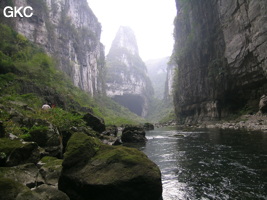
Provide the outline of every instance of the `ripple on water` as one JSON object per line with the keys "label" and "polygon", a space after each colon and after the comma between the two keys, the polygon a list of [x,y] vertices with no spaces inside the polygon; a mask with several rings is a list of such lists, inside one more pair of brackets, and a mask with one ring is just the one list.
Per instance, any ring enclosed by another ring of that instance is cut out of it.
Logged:
{"label": "ripple on water", "polygon": [[[145,147],[142,149],[148,156],[152,160],[161,168],[163,188],[163,200],[170,200],[199,199],[211,199],[218,200],[223,199],[267,199],[267,159],[267,148],[263,149],[267,144],[267,137],[262,138],[258,136],[259,140],[254,138],[248,138],[245,141],[240,139],[242,135],[233,136],[233,133],[229,134],[224,132],[205,132],[201,131],[195,132],[185,132],[177,130],[171,131],[149,131],[147,134],[148,141]],[[252,140],[255,144],[252,150],[250,148]],[[244,136],[250,137],[252,134]]]}

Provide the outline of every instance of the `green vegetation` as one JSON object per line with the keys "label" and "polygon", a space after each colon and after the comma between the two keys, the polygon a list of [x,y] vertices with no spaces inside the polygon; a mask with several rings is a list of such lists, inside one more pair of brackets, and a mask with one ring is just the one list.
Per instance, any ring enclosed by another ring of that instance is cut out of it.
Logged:
{"label": "green vegetation", "polygon": [[[84,122],[82,119],[85,110],[91,110],[96,115],[103,118],[107,124],[113,124],[117,125],[126,124],[137,124],[143,120],[141,118],[133,114],[128,110],[120,106],[109,98],[101,96],[93,97],[73,85],[69,77],[61,71],[57,69],[57,62],[49,56],[40,48],[29,41],[24,37],[5,25],[0,24],[0,107],[4,107],[0,111],[0,121],[3,121],[7,133],[12,133],[22,138],[26,139],[30,137],[30,133],[35,129],[42,129],[47,128],[47,125],[37,125],[33,127],[25,123],[25,126],[21,126],[21,123],[17,123],[12,117],[28,120],[29,119],[37,119],[50,122],[60,130],[66,130],[73,126],[78,127],[84,126]],[[49,102],[54,103],[57,107],[46,112],[40,110],[43,104]]]}
{"label": "green vegetation", "polygon": [[154,123],[166,123],[177,119],[174,113],[173,104],[171,99],[166,99],[162,100],[156,99],[154,98],[151,103],[149,110],[150,111],[147,117],[148,120]]}
{"label": "green vegetation", "polygon": [[41,161],[43,163],[44,163],[43,167],[48,168],[50,169],[48,170],[52,170],[56,171],[54,170],[60,169],[62,168],[62,164],[63,160],[62,159],[58,159],[54,157],[46,156],[42,158]]}
{"label": "green vegetation", "polygon": [[[154,92],[153,89],[152,84],[150,80],[146,74],[147,74],[145,63],[142,60],[139,55],[133,55],[128,49],[122,47],[118,48],[113,48],[110,52],[107,57],[107,82],[111,82],[122,83],[122,77],[117,75],[121,73],[122,73],[127,76],[129,80],[132,74],[133,75],[137,78],[146,82],[147,90],[146,89],[147,93],[148,96],[152,96]],[[129,63],[130,67],[129,67],[123,62],[121,62],[121,56],[124,55]]]}

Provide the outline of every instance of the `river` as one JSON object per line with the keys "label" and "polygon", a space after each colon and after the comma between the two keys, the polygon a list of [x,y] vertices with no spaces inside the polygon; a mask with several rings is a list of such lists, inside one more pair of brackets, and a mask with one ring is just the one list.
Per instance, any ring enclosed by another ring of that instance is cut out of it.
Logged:
{"label": "river", "polygon": [[163,128],[147,132],[146,136],[149,140],[141,149],[148,157],[158,165],[162,173],[163,195],[164,200],[191,200],[199,199],[203,200],[210,199],[218,200],[223,199],[240,199],[244,200],[249,199],[267,199],[267,133],[262,133],[235,131],[209,130],[186,132],[172,128]]}

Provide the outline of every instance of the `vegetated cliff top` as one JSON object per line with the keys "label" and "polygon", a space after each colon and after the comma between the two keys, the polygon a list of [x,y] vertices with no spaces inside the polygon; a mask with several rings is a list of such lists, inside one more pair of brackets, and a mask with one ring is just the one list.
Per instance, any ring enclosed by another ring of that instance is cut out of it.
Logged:
{"label": "vegetated cliff top", "polygon": [[[60,114],[68,115],[66,113],[71,111],[80,112],[85,112],[89,110],[93,111],[95,115],[104,118],[107,124],[118,124],[137,123],[142,120],[108,98],[104,97],[98,97],[92,98],[89,94],[74,86],[69,77],[57,68],[57,62],[51,57],[45,53],[46,52],[28,40],[23,36],[5,25],[0,24],[0,102],[6,109],[10,108],[20,107],[14,105],[27,105],[30,109],[25,113],[24,109],[18,111],[32,116],[35,116],[34,112],[39,113],[41,106],[45,103],[52,102],[57,107],[65,110],[66,111]],[[1,112],[0,121],[7,122],[9,114],[5,112]],[[43,117],[41,115],[35,117]]]}

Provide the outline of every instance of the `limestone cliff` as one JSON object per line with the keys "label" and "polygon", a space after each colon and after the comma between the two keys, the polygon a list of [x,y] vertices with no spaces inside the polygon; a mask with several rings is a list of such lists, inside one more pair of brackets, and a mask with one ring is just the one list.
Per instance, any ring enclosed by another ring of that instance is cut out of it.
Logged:
{"label": "limestone cliff", "polygon": [[141,116],[146,116],[148,109],[149,98],[153,95],[153,89],[150,81],[147,75],[147,70],[145,65],[139,55],[138,48],[135,36],[133,31],[128,27],[120,27],[114,40],[108,55],[107,56],[107,86],[106,91],[108,96],[112,97],[114,100],[128,108],[133,112]]}
{"label": "limestone cliff", "polygon": [[176,73],[177,71],[175,68],[175,63],[174,63],[171,61],[170,61],[167,66],[167,71],[165,85],[164,95],[164,99],[172,99],[173,95],[173,88],[174,80],[175,76],[179,75]]}
{"label": "limestone cliff", "polygon": [[60,69],[67,73],[71,78],[74,84],[84,90],[93,95],[104,92],[103,74],[104,66],[104,48],[100,42],[101,26],[96,17],[88,5],[87,0],[6,0],[2,0],[0,4],[1,12],[4,7],[8,5],[20,7],[21,6],[31,6],[33,9],[33,16],[29,18],[23,18],[19,17],[13,18],[6,18],[1,16],[1,22],[12,25],[15,30],[22,34],[35,43],[38,44],[57,59]]}
{"label": "limestone cliff", "polygon": [[250,1],[242,0],[233,0],[229,1],[215,0],[205,0],[201,1],[193,0],[176,0],[177,10],[177,16],[175,22],[175,36],[176,40],[174,56],[179,67],[178,77],[175,81],[177,86],[175,90],[174,101],[176,113],[181,121],[189,123],[207,120],[219,119],[233,113],[243,110],[254,112],[258,109],[258,103],[261,95],[267,92],[267,56],[266,52],[267,48],[267,8],[267,1],[257,0]]}
{"label": "limestone cliff", "polygon": [[166,58],[155,59],[146,61],[145,63],[147,67],[148,73],[148,75],[152,83],[155,93],[155,98],[162,99],[164,99],[165,85],[167,74],[167,64],[169,60],[169,57],[164,57]]}

